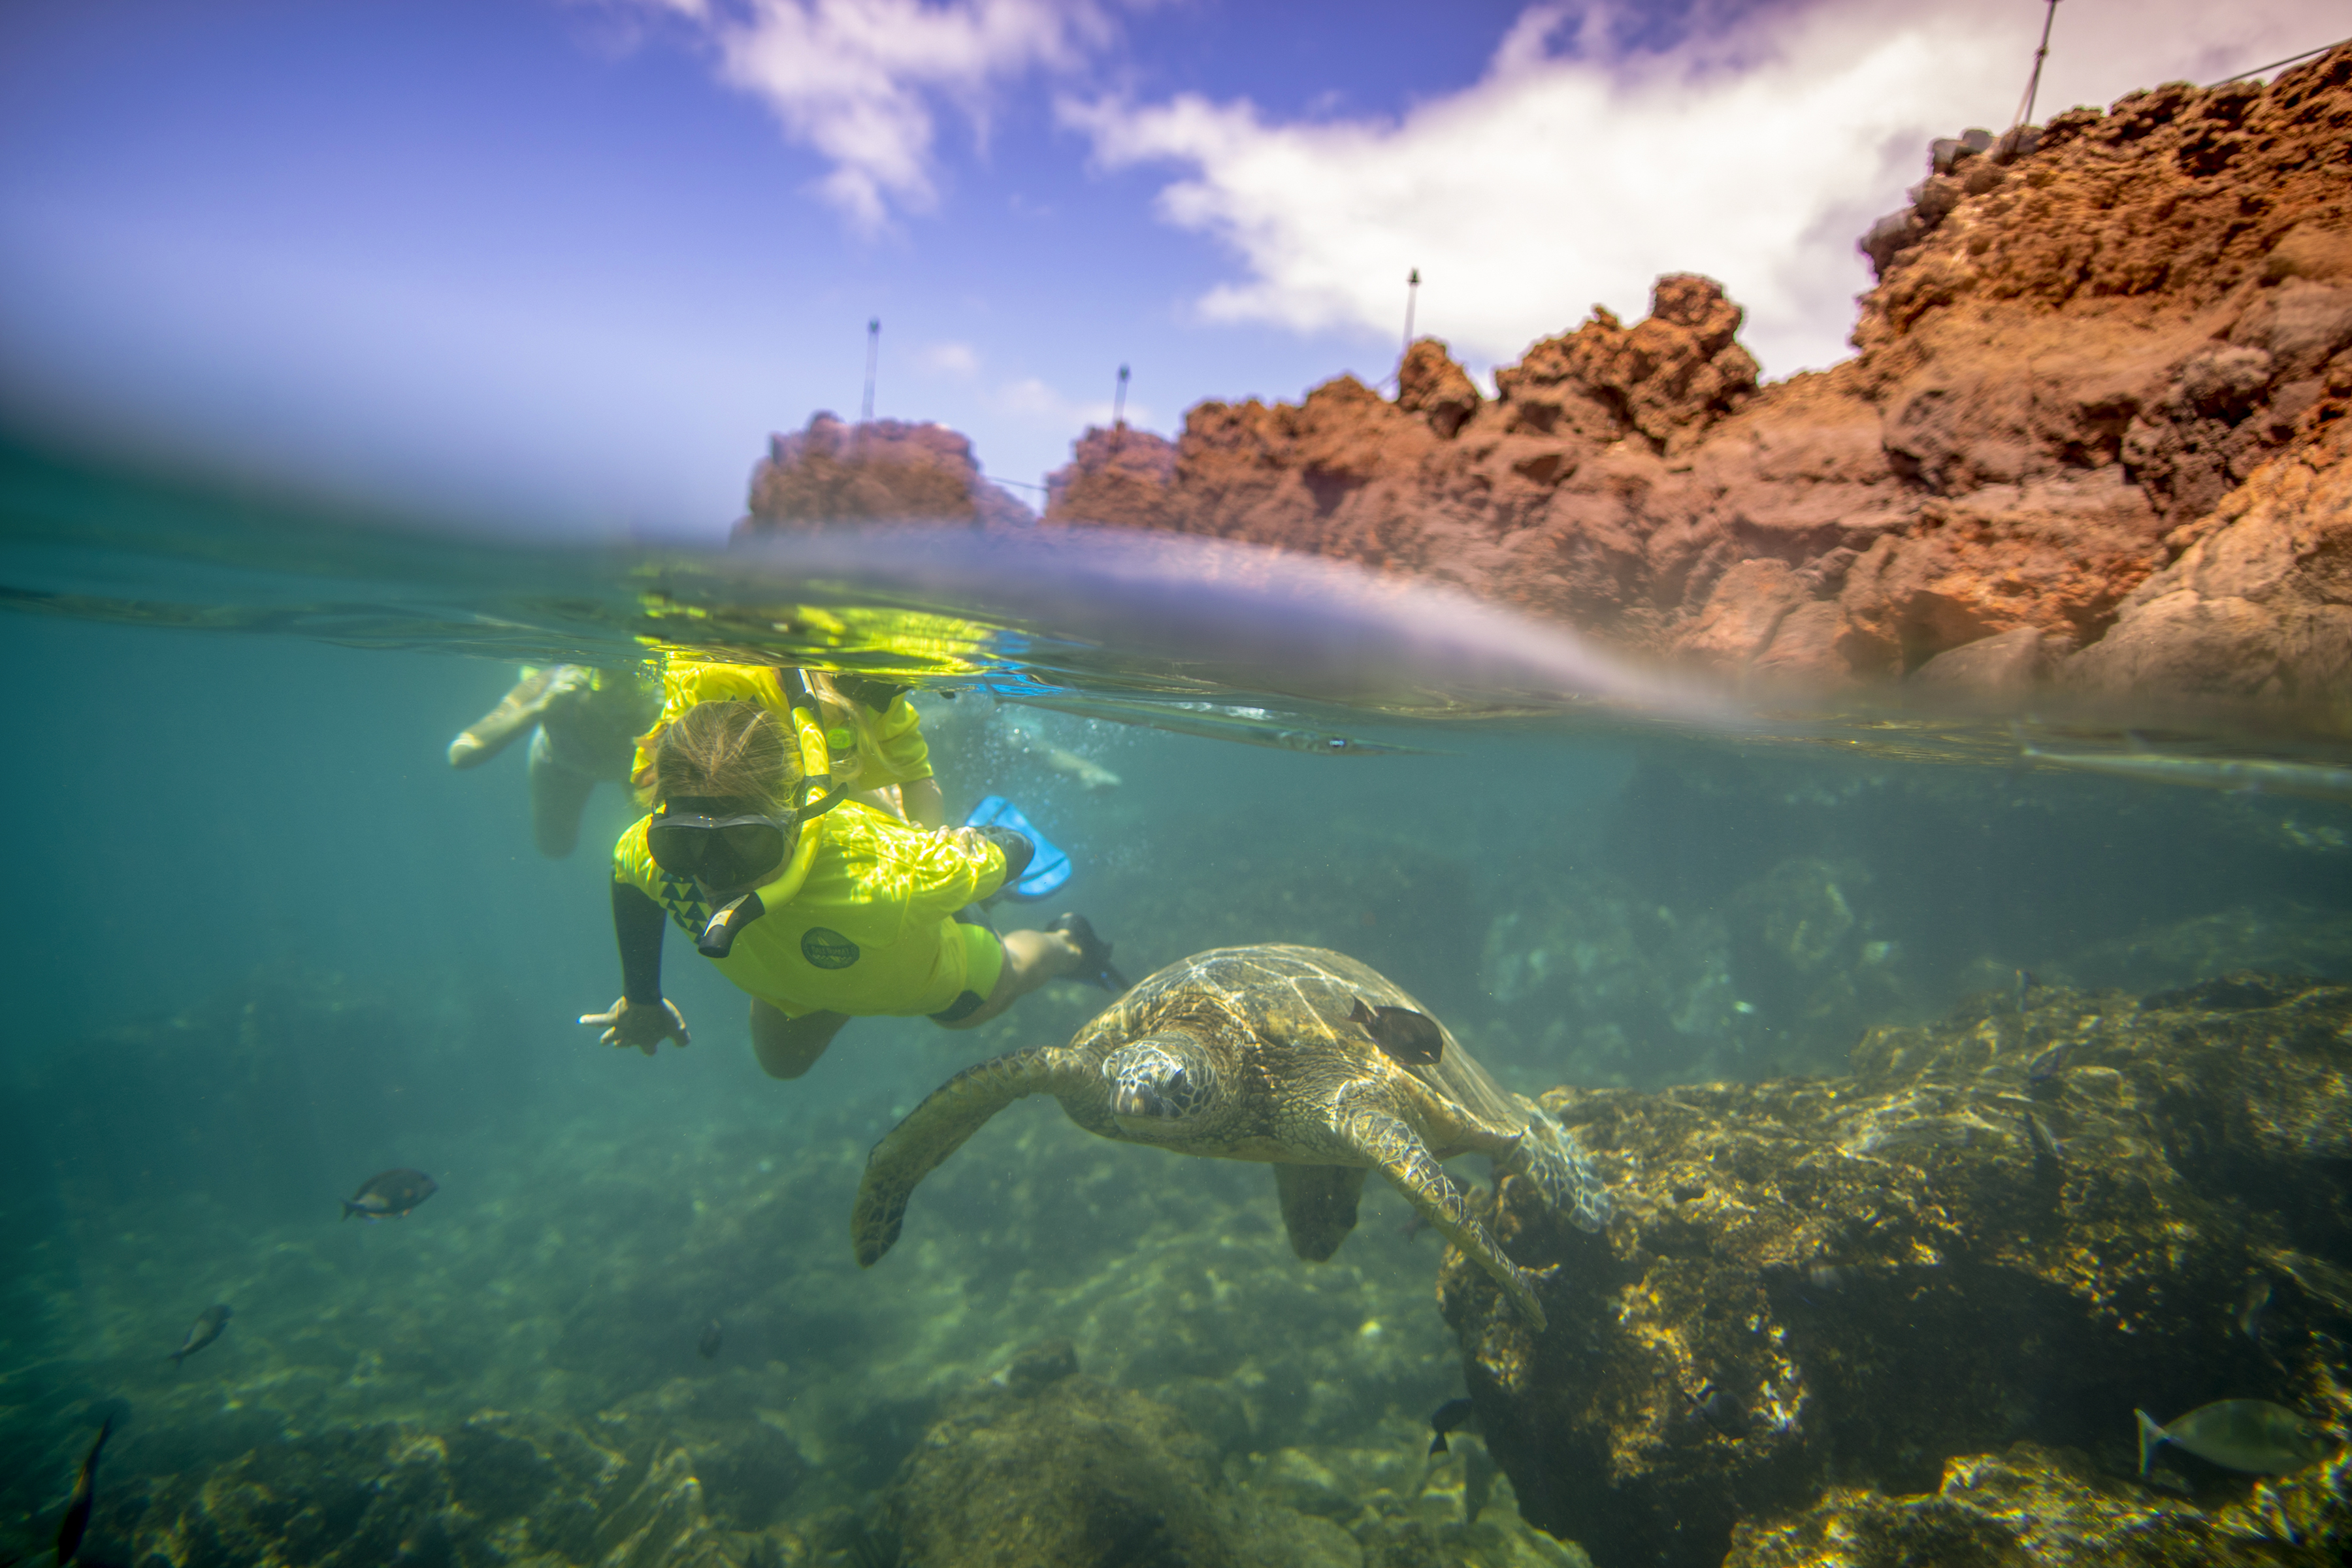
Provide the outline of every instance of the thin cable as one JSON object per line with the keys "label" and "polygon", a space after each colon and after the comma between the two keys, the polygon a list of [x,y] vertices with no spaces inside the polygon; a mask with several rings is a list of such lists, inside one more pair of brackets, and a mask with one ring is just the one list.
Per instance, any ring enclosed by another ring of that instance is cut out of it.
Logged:
{"label": "thin cable", "polygon": [[2209,89],[2225,84],[2328,52],[2347,43],[2352,43],[2352,38],[2347,38],[2252,68],[2205,85]]}

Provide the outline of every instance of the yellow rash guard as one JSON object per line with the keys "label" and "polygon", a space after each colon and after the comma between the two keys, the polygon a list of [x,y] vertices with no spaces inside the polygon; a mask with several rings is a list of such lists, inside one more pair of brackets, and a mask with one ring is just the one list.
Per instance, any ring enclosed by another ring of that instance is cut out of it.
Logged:
{"label": "yellow rash guard", "polygon": [[[668,655],[663,675],[663,704],[653,732],[700,702],[730,700],[753,701],[785,717],[789,707],[778,667],[713,662],[679,651]],[[860,729],[857,745],[858,768],[850,782],[859,790],[871,790],[933,776],[917,711],[903,691],[895,696],[887,710]],[[638,739],[635,763],[642,777],[653,760],[647,738]],[[835,768],[836,776],[846,776],[846,770]]]}
{"label": "yellow rash guard", "polygon": [[[814,852],[793,854],[777,878],[757,889],[767,913],[742,929],[727,957],[709,961],[737,987],[794,1017],[823,1009],[856,1016],[937,1014],[954,1007],[967,990],[985,1000],[1002,970],[1002,946],[985,928],[955,923],[952,912],[998,890],[1006,871],[1003,850],[984,840],[974,848],[949,837],[924,833],[856,801],[845,801],[802,826],[803,838],[816,837]],[[636,822],[614,845],[614,878],[655,900],[690,939],[699,937],[713,911],[696,883],[664,873],[646,850],[647,818]]]}

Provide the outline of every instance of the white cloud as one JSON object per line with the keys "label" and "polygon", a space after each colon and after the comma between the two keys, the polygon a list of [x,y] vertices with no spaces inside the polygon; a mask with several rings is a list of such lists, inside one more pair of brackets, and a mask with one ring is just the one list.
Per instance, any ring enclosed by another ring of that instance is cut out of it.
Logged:
{"label": "white cloud", "polygon": [[765,100],[790,139],[813,149],[834,165],[818,190],[863,230],[883,227],[892,209],[926,211],[937,201],[931,169],[936,105],[942,100],[961,110],[984,135],[989,100],[999,86],[1035,69],[1070,69],[1109,39],[1110,25],[1095,0],[637,0],[681,16],[718,47],[722,79]]}
{"label": "white cloud", "polygon": [[[1068,431],[1089,425],[1108,426],[1112,423],[1115,406],[1112,399],[1087,401],[1070,399],[1043,379],[1031,377],[1003,384],[988,399],[995,412],[1034,424]],[[1131,399],[1126,405],[1124,416],[1129,426],[1149,427],[1154,416],[1150,406]]]}
{"label": "white cloud", "polygon": [[921,368],[931,374],[967,377],[976,374],[980,368],[980,356],[972,344],[951,341],[928,344],[919,351],[917,360]]}
{"label": "white cloud", "polygon": [[[1423,274],[1417,330],[1444,336],[1473,361],[1514,359],[1531,340],[1571,327],[1595,300],[1638,317],[1657,273],[1694,269],[1719,278],[1749,312],[1746,340],[1775,375],[1844,357],[1854,295],[1870,283],[1853,240],[1923,173],[1927,141],[1974,124],[2003,129],[2016,111],[2044,12],[2039,4],[1804,0],[1739,14],[1705,7],[1683,42],[1662,53],[1623,53],[1610,42],[1619,12],[1545,5],[1523,12],[1476,84],[1389,120],[1277,123],[1246,101],[1064,102],[1064,121],[1086,132],[1105,165],[1170,162],[1186,170],[1158,198],[1165,221],[1216,237],[1235,251],[1246,271],[1198,301],[1208,319],[1393,334],[1401,329],[1407,268]],[[2059,8],[2035,117],[2176,78],[2205,80],[2328,40],[2310,0],[2076,0]]]}

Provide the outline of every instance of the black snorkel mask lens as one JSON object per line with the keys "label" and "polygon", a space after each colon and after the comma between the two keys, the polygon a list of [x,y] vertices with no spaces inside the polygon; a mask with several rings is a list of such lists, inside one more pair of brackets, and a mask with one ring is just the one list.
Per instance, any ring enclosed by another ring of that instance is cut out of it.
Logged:
{"label": "black snorkel mask lens", "polygon": [[726,804],[681,799],[651,818],[646,830],[647,849],[656,865],[669,874],[713,887],[739,887],[771,875],[783,861],[797,834],[798,815],[753,814],[695,809]]}

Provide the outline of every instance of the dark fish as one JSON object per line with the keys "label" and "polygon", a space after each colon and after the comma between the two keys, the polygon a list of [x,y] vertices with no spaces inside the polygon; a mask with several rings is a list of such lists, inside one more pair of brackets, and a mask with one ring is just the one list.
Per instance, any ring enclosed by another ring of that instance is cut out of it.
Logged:
{"label": "dark fish", "polygon": [[1694,1397],[1685,1393],[1685,1397],[1690,1399],[1696,1415],[1719,1434],[1732,1440],[1743,1438],[1752,1431],[1753,1422],[1742,1403],[1728,1391],[1710,1384],[1703,1384],[1700,1395]]}
{"label": "dark fish", "polygon": [[2249,1283],[2236,1321],[2240,1331],[2250,1340],[2260,1342],[2274,1300],[2273,1286],[2266,1278],[2257,1276]]}
{"label": "dark fish", "polygon": [[403,1217],[437,1191],[437,1183],[426,1173],[413,1170],[395,1167],[370,1178],[351,1199],[342,1202],[343,1219],[357,1215],[371,1221],[382,1217]]}
{"label": "dark fish", "polygon": [[2285,1475],[2316,1463],[2326,1455],[2326,1429],[2289,1408],[2262,1400],[2224,1400],[2203,1405],[2160,1427],[2143,1411],[2135,1411],[2138,1425],[2142,1471],[2145,1475],[2158,1447],[2168,1442],[2223,1468],[2255,1474]]}
{"label": "dark fish", "polygon": [[2023,1117],[2036,1165],[2047,1164],[2056,1166],[2063,1164],[2063,1145],[2034,1113],[2027,1110]]}
{"label": "dark fish", "polygon": [[1438,1062],[1443,1053],[1444,1037],[1437,1022],[1416,1011],[1392,1006],[1370,1007],[1360,997],[1356,998],[1350,1020],[1365,1028],[1371,1038],[1391,1058],[1407,1065],[1427,1065]]}
{"label": "dark fish", "polygon": [[233,1313],[226,1304],[215,1304],[205,1309],[199,1316],[190,1330],[183,1345],[169,1356],[176,1367],[187,1357],[210,1345],[219,1338]]}
{"label": "dark fish", "polygon": [[[59,1568],[73,1560],[85,1535],[94,1505],[94,1481],[100,1457],[110,1433],[113,1416],[108,1415],[83,1464],[59,1526],[55,1557]],[[225,1313],[226,1309],[215,1309]]]}
{"label": "dark fish", "polygon": [[714,1358],[721,1347],[723,1337],[723,1326],[719,1320],[714,1318],[707,1322],[701,1331],[697,1342],[698,1353],[706,1360]]}
{"label": "dark fish", "polygon": [[1433,1437],[1427,1452],[1432,1455],[1449,1452],[1448,1436],[1473,1419],[1475,1415],[1474,1403],[1466,1397],[1458,1397],[1444,1403],[1433,1414],[1431,1419]]}
{"label": "dark fish", "polygon": [[2032,994],[2038,984],[2034,976],[2028,971],[2020,969],[2015,972],[2015,982],[2012,999],[2014,1010],[2021,1013],[2026,1011]]}
{"label": "dark fish", "polygon": [[2074,1044],[2069,1041],[2052,1045],[2036,1056],[2027,1068],[2027,1080],[2030,1087],[2037,1088],[2055,1080],[2065,1069]]}

